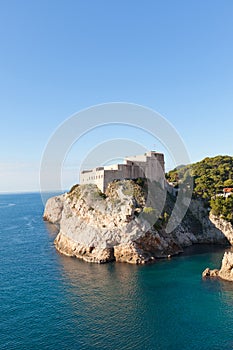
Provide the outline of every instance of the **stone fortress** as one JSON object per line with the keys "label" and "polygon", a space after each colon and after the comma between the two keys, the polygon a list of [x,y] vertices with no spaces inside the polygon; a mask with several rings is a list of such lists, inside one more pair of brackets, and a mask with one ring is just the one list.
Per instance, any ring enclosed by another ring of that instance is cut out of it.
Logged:
{"label": "stone fortress", "polygon": [[85,170],[81,171],[80,176],[80,184],[96,184],[101,191],[105,192],[108,184],[114,180],[135,179],[140,177],[150,179],[148,180],[159,182],[164,189],[165,185],[165,173],[164,158],[164,154],[153,151],[149,151],[142,155],[126,157],[122,164],[117,164],[106,166],[98,167],[91,170]]}

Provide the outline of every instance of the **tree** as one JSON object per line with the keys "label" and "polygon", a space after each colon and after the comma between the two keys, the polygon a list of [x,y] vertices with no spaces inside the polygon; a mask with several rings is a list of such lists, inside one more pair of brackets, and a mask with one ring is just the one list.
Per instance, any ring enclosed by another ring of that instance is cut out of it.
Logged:
{"label": "tree", "polygon": [[205,200],[206,205],[210,205],[213,214],[220,216],[229,221],[233,222],[233,195],[228,196],[228,198],[224,198],[221,194],[224,187],[233,187],[233,157],[227,156],[218,156],[211,158],[208,157],[197,163],[177,168],[167,174],[167,179],[172,182],[176,179],[178,179],[179,184],[185,184],[189,178],[194,181],[193,197]]}
{"label": "tree", "polygon": [[233,179],[229,179],[225,181],[224,182],[224,187],[233,187]]}

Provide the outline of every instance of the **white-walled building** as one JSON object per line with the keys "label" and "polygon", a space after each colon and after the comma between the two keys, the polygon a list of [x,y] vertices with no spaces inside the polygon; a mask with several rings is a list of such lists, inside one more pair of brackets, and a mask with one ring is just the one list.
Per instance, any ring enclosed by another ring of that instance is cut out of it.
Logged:
{"label": "white-walled building", "polygon": [[80,176],[80,184],[96,184],[103,193],[106,189],[108,184],[109,183],[114,180],[133,179],[140,178],[146,178],[150,180],[159,182],[162,186],[164,188],[165,177],[164,156],[162,153],[158,153],[153,151],[150,151],[142,155],[126,157],[123,164],[116,164],[102,167],[98,167],[91,170],[85,170],[81,171]]}

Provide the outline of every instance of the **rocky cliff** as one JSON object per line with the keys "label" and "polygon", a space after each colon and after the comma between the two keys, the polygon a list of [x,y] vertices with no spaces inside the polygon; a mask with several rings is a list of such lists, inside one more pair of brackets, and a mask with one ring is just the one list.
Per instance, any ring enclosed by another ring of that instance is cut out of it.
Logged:
{"label": "rocky cliff", "polygon": [[228,251],[227,253],[226,251],[223,257],[221,266],[220,270],[215,269],[213,270],[208,269],[210,268],[206,268],[202,274],[203,278],[212,277],[218,277],[225,280],[232,281],[233,281],[233,251]]}
{"label": "rocky cliff", "polygon": [[166,233],[166,217],[172,209],[172,197],[168,196],[162,216],[156,217],[156,209],[148,205],[145,188],[140,184],[131,180],[110,182],[105,195],[94,185],[76,185],[68,193],[51,198],[47,201],[44,213],[44,219],[59,226],[59,232],[55,240],[55,245],[58,251],[69,256],[77,257],[89,262],[103,263],[115,260],[115,261],[141,264],[153,261],[157,258],[167,257],[182,252],[184,247],[197,243],[227,243],[227,238],[232,244],[233,234],[225,237],[222,223],[217,225],[214,219],[210,220],[207,211],[199,201],[193,201],[184,219],[172,233]]}
{"label": "rocky cliff", "polygon": [[231,223],[223,219],[222,218],[212,214],[210,214],[209,218],[210,220],[217,229],[224,233],[225,236],[231,245],[233,245],[233,227]]}

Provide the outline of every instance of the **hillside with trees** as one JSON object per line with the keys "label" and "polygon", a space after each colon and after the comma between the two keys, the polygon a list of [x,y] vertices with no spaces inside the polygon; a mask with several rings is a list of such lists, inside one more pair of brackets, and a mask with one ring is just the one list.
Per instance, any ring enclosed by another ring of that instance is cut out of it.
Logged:
{"label": "hillside with trees", "polygon": [[233,157],[229,156],[217,156],[212,158],[206,158],[199,162],[186,166],[182,166],[171,171],[166,174],[167,180],[172,183],[175,187],[179,187],[181,183],[185,183],[186,187],[193,187],[193,198],[198,198],[203,200],[206,206],[210,206],[212,213],[221,217],[233,223],[233,194],[229,193],[228,197],[224,195],[224,188],[233,188]]}

